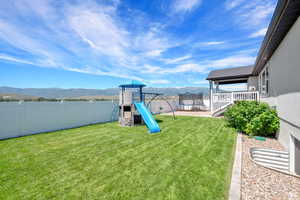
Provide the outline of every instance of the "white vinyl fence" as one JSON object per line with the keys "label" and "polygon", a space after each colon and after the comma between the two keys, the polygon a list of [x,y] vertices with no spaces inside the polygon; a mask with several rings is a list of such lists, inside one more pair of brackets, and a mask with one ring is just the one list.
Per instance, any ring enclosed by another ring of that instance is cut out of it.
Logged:
{"label": "white vinyl fence", "polygon": [[15,102],[0,102],[0,139],[15,137],[50,131],[76,127],[96,123],[113,121],[118,119],[118,102],[114,103],[110,101],[104,101],[86,102],[82,101],[78,102],[70,102],[67,101],[63,102],[21,102],[23,103]]}
{"label": "white vinyl fence", "polygon": [[[118,120],[118,102],[106,101],[97,101],[93,102],[81,101],[66,101],[64,102],[0,102],[0,139],[3,139],[33,134],[51,131],[76,127],[97,123],[114,121]],[[150,110],[154,113],[171,112],[171,110],[166,102],[162,101],[153,101],[150,106]],[[170,103],[175,110],[176,108],[176,101]]]}

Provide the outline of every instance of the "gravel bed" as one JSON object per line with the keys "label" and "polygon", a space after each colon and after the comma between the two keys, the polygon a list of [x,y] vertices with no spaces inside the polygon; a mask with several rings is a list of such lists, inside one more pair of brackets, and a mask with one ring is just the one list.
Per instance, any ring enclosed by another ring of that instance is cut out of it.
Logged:
{"label": "gravel bed", "polygon": [[252,139],[245,135],[243,135],[242,138],[243,142],[242,143],[242,162],[241,199],[244,200],[300,200],[300,178],[295,177],[284,174],[258,165],[251,161],[250,156],[249,149],[252,147],[262,147],[280,150],[284,149],[276,139],[268,139],[265,141],[259,141],[252,138]]}

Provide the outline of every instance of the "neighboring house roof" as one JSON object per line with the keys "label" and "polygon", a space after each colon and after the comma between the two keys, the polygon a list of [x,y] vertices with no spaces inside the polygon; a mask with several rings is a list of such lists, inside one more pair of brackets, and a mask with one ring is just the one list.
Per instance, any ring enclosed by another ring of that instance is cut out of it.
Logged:
{"label": "neighboring house roof", "polygon": [[254,75],[258,75],[261,70],[262,70],[264,66],[271,57],[295,22],[300,15],[300,0],[279,0],[266,34],[265,36],[258,55],[256,60],[255,65],[253,72]]}
{"label": "neighboring house roof", "polygon": [[[280,44],[288,32],[300,15],[300,0],[279,0],[277,5],[265,36],[255,63],[254,67],[252,67],[252,73],[248,74],[248,77],[252,75],[258,75]],[[236,68],[228,68],[223,70],[219,70],[211,71],[208,76],[206,80],[224,80],[232,78],[237,78],[248,73],[247,69],[243,69],[243,67],[238,67]]]}
{"label": "neighboring house roof", "polygon": [[207,80],[211,80],[215,81],[220,80],[225,80],[239,78],[247,78],[250,76],[251,76],[253,70],[253,66],[245,66],[241,67],[230,68],[219,70],[215,70],[210,72],[207,78]]}

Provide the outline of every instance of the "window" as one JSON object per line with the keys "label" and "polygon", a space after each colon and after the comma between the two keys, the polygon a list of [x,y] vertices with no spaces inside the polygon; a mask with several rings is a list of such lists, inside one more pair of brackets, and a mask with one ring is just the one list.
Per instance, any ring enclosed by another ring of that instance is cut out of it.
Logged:
{"label": "window", "polygon": [[131,112],[131,106],[124,106],[123,109],[124,112]]}
{"label": "window", "polygon": [[259,76],[259,90],[261,95],[263,96],[267,96],[269,92],[269,71],[268,66],[264,68],[261,72]]}

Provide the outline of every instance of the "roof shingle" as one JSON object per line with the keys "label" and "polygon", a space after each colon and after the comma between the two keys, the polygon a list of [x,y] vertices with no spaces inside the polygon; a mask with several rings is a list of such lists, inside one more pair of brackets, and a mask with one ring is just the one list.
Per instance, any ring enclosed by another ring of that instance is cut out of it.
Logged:
{"label": "roof shingle", "polygon": [[219,70],[215,70],[211,71],[206,79],[209,80],[223,80],[237,78],[244,78],[248,77],[252,75],[253,68],[252,64],[251,66],[244,66],[240,67],[230,68]]}

